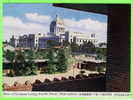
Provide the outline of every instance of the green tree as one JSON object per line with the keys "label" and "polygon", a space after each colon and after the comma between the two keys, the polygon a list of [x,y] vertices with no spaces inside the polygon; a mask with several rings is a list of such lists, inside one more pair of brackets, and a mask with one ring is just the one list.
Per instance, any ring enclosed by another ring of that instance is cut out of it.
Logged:
{"label": "green tree", "polygon": [[48,51],[47,49],[45,50],[39,50],[35,53],[35,57],[38,59],[47,59],[47,55]]}
{"label": "green tree", "polygon": [[5,54],[5,58],[10,61],[11,64],[10,69],[11,67],[10,76],[14,76],[14,70],[13,72],[14,67],[14,63],[15,57],[16,56],[14,51],[12,51],[8,50],[4,52]]}
{"label": "green tree", "polygon": [[79,47],[78,44],[77,44],[74,42],[73,41],[70,45],[70,46],[72,50],[72,52],[78,52],[79,51]]}
{"label": "green tree", "polygon": [[36,68],[34,61],[35,63],[35,59],[34,55],[35,57],[34,53],[35,54],[33,50],[29,50],[26,57],[27,62],[26,60],[25,70],[25,74],[28,75],[35,75],[37,71],[37,66]]}
{"label": "green tree", "polygon": [[46,67],[46,71],[44,72],[51,74],[56,72],[57,70],[57,65],[56,67],[57,64],[54,50],[52,48],[50,49],[49,50],[47,56],[48,62],[48,66]]}
{"label": "green tree", "polygon": [[65,40],[63,40],[62,45],[63,46],[67,47],[68,46],[71,44],[67,41]]}
{"label": "green tree", "polygon": [[21,50],[20,50],[16,52],[15,62],[14,71],[16,76],[26,75],[25,74],[25,69],[24,71],[25,67],[25,63],[26,65],[24,54]]}
{"label": "green tree", "polygon": [[5,58],[11,62],[12,64],[15,58],[15,52],[13,51],[7,50],[5,53]]}
{"label": "green tree", "polygon": [[90,41],[88,42],[84,41],[81,47],[82,49],[81,48],[82,52],[87,53],[95,53],[95,45],[91,42]]}
{"label": "green tree", "polygon": [[96,48],[97,59],[102,59],[106,60],[106,56],[107,52],[106,53],[107,49],[108,48]]}
{"label": "green tree", "polygon": [[67,70],[68,65],[67,64],[67,58],[66,57],[64,48],[60,48],[62,49],[59,49],[57,57],[58,61],[57,70],[59,72],[66,72]]}
{"label": "green tree", "polygon": [[108,43],[102,42],[100,44],[99,42],[99,47],[105,46],[106,48],[107,44]]}

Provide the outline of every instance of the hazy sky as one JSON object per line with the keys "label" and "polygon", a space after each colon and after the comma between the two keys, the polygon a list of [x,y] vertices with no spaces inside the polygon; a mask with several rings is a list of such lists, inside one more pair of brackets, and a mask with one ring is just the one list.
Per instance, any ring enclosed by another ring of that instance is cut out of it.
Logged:
{"label": "hazy sky", "polygon": [[52,6],[52,4],[5,4],[4,7],[4,40],[9,40],[9,38],[13,35],[17,36],[25,34],[35,34],[41,32],[41,33],[45,33],[49,32],[49,26],[51,21],[55,18],[56,14],[57,14],[62,18],[63,18],[65,24],[66,30],[74,31],[78,32],[82,32],[86,34],[95,33],[97,37],[98,40],[102,42],[106,42],[107,38],[107,16],[99,14],[93,13],[83,12],[85,11],[73,10],[64,8],[56,7]]}

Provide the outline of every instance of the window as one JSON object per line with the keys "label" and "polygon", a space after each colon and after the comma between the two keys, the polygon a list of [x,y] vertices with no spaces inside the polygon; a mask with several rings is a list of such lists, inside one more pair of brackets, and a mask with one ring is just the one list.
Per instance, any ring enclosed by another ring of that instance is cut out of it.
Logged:
{"label": "window", "polygon": [[95,38],[95,34],[91,34],[91,38]]}

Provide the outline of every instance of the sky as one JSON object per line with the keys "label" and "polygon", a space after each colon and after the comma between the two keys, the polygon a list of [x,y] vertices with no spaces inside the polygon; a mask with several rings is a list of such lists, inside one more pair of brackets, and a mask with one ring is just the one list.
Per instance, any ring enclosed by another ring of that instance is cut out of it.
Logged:
{"label": "sky", "polygon": [[51,4],[5,4],[4,7],[4,40],[9,40],[9,38],[13,35],[15,35],[17,37],[24,34],[33,34],[42,33],[47,34],[45,33],[49,32],[49,28],[50,22],[54,19],[55,19],[56,14],[60,16],[63,20],[66,28],[66,30],[78,32],[83,32],[81,33],[88,34],[95,33],[97,38],[99,42],[107,42],[107,16],[105,15],[82,11],[69,9],[65,8],[55,7]]}

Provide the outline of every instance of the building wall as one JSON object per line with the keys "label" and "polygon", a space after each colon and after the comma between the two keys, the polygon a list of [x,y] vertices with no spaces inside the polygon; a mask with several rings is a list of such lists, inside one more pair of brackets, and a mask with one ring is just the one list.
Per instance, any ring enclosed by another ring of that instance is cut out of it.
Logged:
{"label": "building wall", "polygon": [[50,36],[52,37],[40,37],[39,40],[39,48],[47,48],[48,46],[48,42],[49,40],[58,41],[59,43],[59,37],[55,36],[57,37],[53,36],[55,37]]}
{"label": "building wall", "polygon": [[85,41],[88,42],[89,42],[89,41],[94,43],[95,45],[97,42],[97,41],[95,37],[95,36],[94,32],[93,34],[82,33],[78,32],[67,31],[66,33],[65,29],[65,25],[63,21],[63,19],[58,16],[56,16],[56,18],[51,22],[50,27],[50,36],[47,36],[41,33],[36,34],[32,34],[20,36],[18,40],[13,37],[10,39],[12,44],[12,46],[14,46],[15,48],[16,44],[15,45],[16,41],[18,41],[17,45],[18,47],[29,48],[46,48],[47,46],[47,41],[50,40],[54,40],[61,43],[61,42],[65,41],[64,40],[69,42],[70,43],[74,42],[79,45],[83,44]]}
{"label": "building wall", "polygon": [[35,34],[35,46],[33,46],[38,48],[39,46],[39,38],[46,36],[45,35],[41,33],[37,33],[39,34]]}
{"label": "building wall", "polygon": [[10,40],[9,44],[14,47],[18,46],[17,45],[17,39],[13,36],[15,35],[13,35]]}
{"label": "building wall", "polygon": [[74,42],[79,45],[83,44],[85,42],[89,42],[89,41],[95,44],[99,41],[98,40],[97,41],[95,37],[91,37],[91,34],[87,34],[79,32],[75,32],[70,31],[66,32],[67,36],[66,34],[67,38],[65,39],[69,40],[67,41],[71,43]]}
{"label": "building wall", "polygon": [[52,82],[49,84],[46,83],[45,85],[45,82],[41,84],[42,83],[38,84],[34,84],[32,90],[33,91],[68,91],[73,92],[71,91],[76,92],[74,91],[79,92],[89,92],[87,91],[94,92],[104,92],[105,90],[105,77],[98,77],[90,78],[92,77],[88,78],[90,77],[83,79],[85,78],[79,78],[78,80],[78,76],[77,78],[72,79],[74,80],[67,79],[69,80],[63,80],[65,81],[61,80]]}
{"label": "building wall", "polygon": [[129,92],[130,90],[130,21],[130,5],[110,5],[109,7],[109,11],[110,11],[108,16],[109,20],[108,25],[108,42],[107,49],[108,47],[107,58],[107,70],[106,87],[106,91],[113,92]]}

